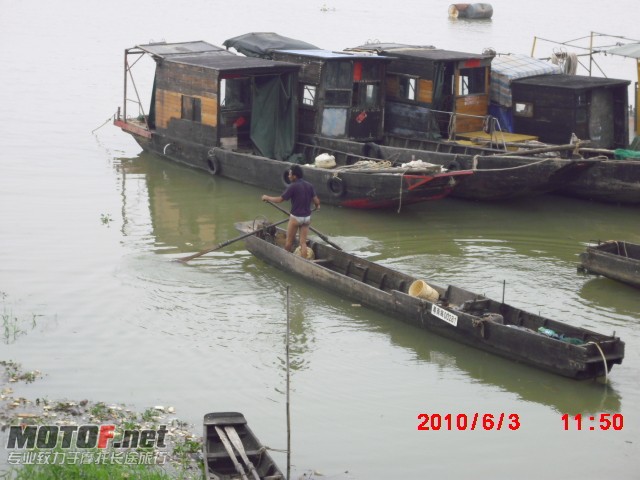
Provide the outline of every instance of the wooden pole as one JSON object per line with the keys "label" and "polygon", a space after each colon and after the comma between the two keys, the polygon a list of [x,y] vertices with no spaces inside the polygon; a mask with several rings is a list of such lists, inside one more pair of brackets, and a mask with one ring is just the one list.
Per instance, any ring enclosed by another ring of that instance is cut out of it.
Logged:
{"label": "wooden pole", "polygon": [[290,480],[291,450],[291,444],[290,439],[291,435],[290,422],[290,374],[289,351],[289,343],[290,321],[289,313],[290,293],[290,286],[287,284],[286,291],[286,318],[287,322],[286,335],[286,404],[287,438],[287,473],[286,478]]}
{"label": "wooden pole", "polygon": [[245,238],[255,234],[272,226],[276,226],[286,222],[289,220],[282,220],[282,221],[271,224],[264,225],[257,229],[219,244],[211,248],[203,250],[197,253],[183,258],[175,259],[175,261],[186,262],[193,259],[221,248],[237,241]]}

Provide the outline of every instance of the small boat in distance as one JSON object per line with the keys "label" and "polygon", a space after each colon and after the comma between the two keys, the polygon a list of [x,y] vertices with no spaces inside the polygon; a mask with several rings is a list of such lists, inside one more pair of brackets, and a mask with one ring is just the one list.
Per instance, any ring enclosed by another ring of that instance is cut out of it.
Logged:
{"label": "small boat in distance", "polygon": [[[585,379],[606,376],[614,364],[621,364],[624,357],[624,343],[614,335],[604,335],[560,321],[537,315],[452,285],[441,287],[323,244],[313,241],[308,242],[313,254],[313,260],[308,260],[283,250],[284,231],[273,226],[245,238],[246,247],[256,257],[280,269],[298,276],[308,281],[417,327],[499,356],[573,379]],[[243,222],[235,225],[239,231],[246,233],[256,230],[256,222]]]}
{"label": "small boat in distance", "polygon": [[610,240],[594,246],[588,246],[585,252],[580,254],[580,265],[579,269],[587,273],[592,273],[597,274],[640,288],[640,245],[623,241]]}
{"label": "small boat in distance", "polygon": [[217,412],[205,414],[203,424],[204,429],[203,442],[204,468],[206,480],[234,480],[238,479],[257,480],[284,480],[285,477],[268,452],[249,427],[245,418],[241,413],[233,412]]}

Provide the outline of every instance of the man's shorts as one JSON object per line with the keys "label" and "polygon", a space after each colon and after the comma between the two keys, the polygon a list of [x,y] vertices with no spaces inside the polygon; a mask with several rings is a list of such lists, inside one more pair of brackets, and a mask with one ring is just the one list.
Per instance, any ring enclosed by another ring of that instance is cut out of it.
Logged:
{"label": "man's shorts", "polygon": [[290,218],[294,219],[299,225],[309,225],[311,220],[311,216],[300,217],[298,216],[290,215]]}

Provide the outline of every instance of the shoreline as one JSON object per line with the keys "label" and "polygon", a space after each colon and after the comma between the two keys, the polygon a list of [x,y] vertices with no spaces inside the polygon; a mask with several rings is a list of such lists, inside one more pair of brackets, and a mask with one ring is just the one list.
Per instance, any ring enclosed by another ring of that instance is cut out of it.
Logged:
{"label": "shoreline", "polygon": [[[18,469],[32,449],[24,449],[9,452],[8,443],[11,426],[49,426],[66,427],[72,430],[79,426],[115,425],[115,437],[101,454],[110,454],[112,461],[117,461],[114,456],[119,454],[146,464],[155,465],[170,476],[178,476],[183,479],[201,479],[203,474],[202,457],[202,437],[193,433],[197,427],[181,421],[177,418],[173,407],[155,406],[147,408],[144,412],[137,412],[123,404],[107,404],[103,402],[94,402],[86,400],[67,400],[29,399],[15,395],[11,385],[21,382],[30,383],[42,377],[42,373],[38,370],[23,372],[17,363],[0,359],[0,435],[3,453],[0,459],[0,477],[3,473]],[[126,433],[130,431],[154,431],[166,425],[166,432],[158,443],[158,447],[147,449],[128,447]],[[120,435],[124,437],[123,448],[117,451],[113,448]],[[40,463],[47,466],[50,457]],[[96,464],[97,460],[87,462]]]}

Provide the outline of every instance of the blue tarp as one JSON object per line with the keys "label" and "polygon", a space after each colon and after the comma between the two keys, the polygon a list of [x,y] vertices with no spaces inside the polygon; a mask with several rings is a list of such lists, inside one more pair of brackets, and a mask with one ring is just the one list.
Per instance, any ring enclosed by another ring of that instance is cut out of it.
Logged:
{"label": "blue tarp", "polygon": [[491,102],[507,107],[512,107],[511,85],[512,80],[540,75],[551,74],[562,74],[563,72],[560,66],[524,55],[508,54],[510,55],[497,55],[493,60],[491,66]]}

